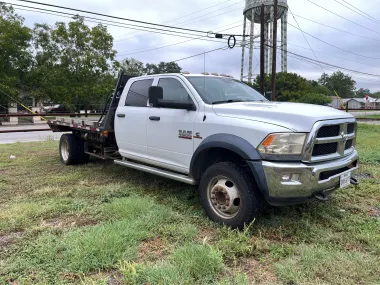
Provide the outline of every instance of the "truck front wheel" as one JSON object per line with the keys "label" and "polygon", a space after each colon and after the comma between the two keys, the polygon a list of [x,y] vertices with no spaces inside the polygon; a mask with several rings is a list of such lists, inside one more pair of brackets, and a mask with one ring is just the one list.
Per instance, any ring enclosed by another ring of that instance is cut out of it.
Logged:
{"label": "truck front wheel", "polygon": [[201,177],[200,186],[200,195],[202,203],[206,213],[213,221],[227,225],[233,228],[242,228],[250,223],[259,213],[262,203],[262,199],[254,182],[243,169],[234,163],[230,162],[221,162],[213,165],[208,168]]}
{"label": "truck front wheel", "polygon": [[78,138],[72,134],[63,134],[60,139],[59,149],[61,162],[66,165],[70,165],[81,164],[87,163],[89,159],[89,155],[84,152],[84,142],[82,139]]}

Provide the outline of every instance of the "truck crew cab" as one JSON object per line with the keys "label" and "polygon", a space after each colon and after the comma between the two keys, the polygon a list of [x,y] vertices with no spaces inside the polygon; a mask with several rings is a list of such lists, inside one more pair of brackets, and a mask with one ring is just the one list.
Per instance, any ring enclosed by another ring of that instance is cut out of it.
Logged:
{"label": "truck crew cab", "polygon": [[212,220],[239,229],[252,221],[259,212],[264,200],[275,206],[303,203],[312,199],[326,200],[332,191],[358,182],[352,176],[358,168],[358,154],[355,148],[357,125],[354,117],[347,113],[328,107],[304,104],[271,102],[247,85],[235,79],[221,76],[188,74],[166,74],[132,77],[121,74],[105,115],[97,122],[83,121],[76,119],[59,119],[48,122],[53,131],[71,131],[73,134],[63,134],[60,141],[60,160],[65,164],[87,163],[89,155],[112,160],[117,164],[155,174],[193,185],[199,185],[200,197],[206,213]]}

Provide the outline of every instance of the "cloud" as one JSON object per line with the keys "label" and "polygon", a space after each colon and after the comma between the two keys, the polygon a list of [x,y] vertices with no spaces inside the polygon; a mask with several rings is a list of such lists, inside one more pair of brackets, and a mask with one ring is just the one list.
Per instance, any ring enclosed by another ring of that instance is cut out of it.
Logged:
{"label": "cloud", "polygon": [[[330,10],[339,15],[335,15],[313,4],[307,0],[287,0],[292,12],[296,15],[356,34],[364,37],[359,37],[340,32],[304,19],[296,17],[298,24],[289,13],[289,23],[297,27],[299,25],[306,32],[326,42],[351,52],[346,52],[333,47],[306,35],[307,43],[302,33],[295,28],[288,26],[288,33],[289,51],[315,59],[314,53],[310,50],[309,43],[319,60],[350,69],[367,73],[380,74],[380,32],[376,23],[354,12],[331,0],[311,0],[317,4]],[[241,25],[225,32],[229,33],[242,34],[243,13],[244,1],[199,0],[179,1],[160,0],[128,1],[128,5],[123,0],[85,0],[81,1],[67,0],[58,0],[52,1],[40,0],[49,3],[149,22],[160,23],[205,31],[218,31],[238,25]],[[109,26],[109,30],[115,38],[115,47],[121,55],[118,59],[128,56],[142,61],[155,63],[175,60],[221,47],[226,46],[226,41],[217,42],[196,40],[183,42],[190,39],[173,36],[144,32],[137,32],[131,29]],[[180,66],[191,72],[202,72],[205,67],[208,72],[227,73],[240,78],[241,48],[237,47],[231,50],[221,50],[184,60],[179,62]],[[308,63],[289,56],[288,61],[288,70],[299,74],[310,79],[316,79],[322,74],[322,68],[315,64]],[[35,22],[53,24],[57,21],[69,21],[69,19],[27,11],[18,11],[26,20],[26,24],[32,27]],[[345,72],[350,74],[357,82],[357,88],[368,88],[374,91],[380,90],[380,78]],[[370,14],[378,10],[376,1],[369,1],[351,0],[350,3]],[[259,72],[258,59],[259,51],[255,49],[255,56],[253,60],[254,74]],[[331,73],[336,70],[324,67],[324,72]],[[259,25],[255,25],[255,34],[259,32]],[[248,61],[244,73],[248,74]],[[277,68],[280,69],[280,57]],[[183,32],[181,36],[189,36]],[[358,55],[363,55],[371,58],[362,57]],[[373,38],[379,41],[364,38]],[[25,4],[31,6],[38,6],[31,4]]]}

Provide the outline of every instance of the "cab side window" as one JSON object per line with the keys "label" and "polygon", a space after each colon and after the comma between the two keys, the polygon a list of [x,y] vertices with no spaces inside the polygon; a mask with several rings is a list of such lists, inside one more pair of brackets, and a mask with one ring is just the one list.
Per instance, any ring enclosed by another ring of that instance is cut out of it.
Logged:
{"label": "cab side window", "polygon": [[153,79],[147,79],[143,80],[135,81],[131,86],[128,92],[125,104],[125,106],[143,107],[147,107],[149,88],[152,84],[153,83]]}
{"label": "cab side window", "polygon": [[158,85],[162,87],[163,89],[163,99],[165,100],[186,101],[192,101],[191,98],[183,85],[177,79],[171,78],[163,78],[159,80]]}

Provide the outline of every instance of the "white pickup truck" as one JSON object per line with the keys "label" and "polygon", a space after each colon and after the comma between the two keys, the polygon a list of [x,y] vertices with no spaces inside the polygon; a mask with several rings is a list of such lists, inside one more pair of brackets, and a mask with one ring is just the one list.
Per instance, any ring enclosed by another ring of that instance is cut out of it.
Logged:
{"label": "white pickup truck", "polygon": [[113,94],[106,106],[102,118],[97,121],[89,121],[78,119],[58,119],[48,122],[53,131],[64,132],[69,131],[73,134],[63,134],[60,141],[60,159],[65,165],[87,163],[90,155],[105,159],[112,159],[117,164],[151,173],[193,185],[199,185],[200,198],[206,213],[212,220],[238,229],[249,223],[257,216],[265,200],[272,205],[278,206],[302,203],[313,199],[326,200],[331,192],[357,182],[353,175],[358,168],[358,154],[355,148],[357,125],[354,117],[347,113],[328,107],[304,104],[271,102],[249,86],[234,79],[222,76],[186,74],[168,74],[133,77],[121,74]]}

